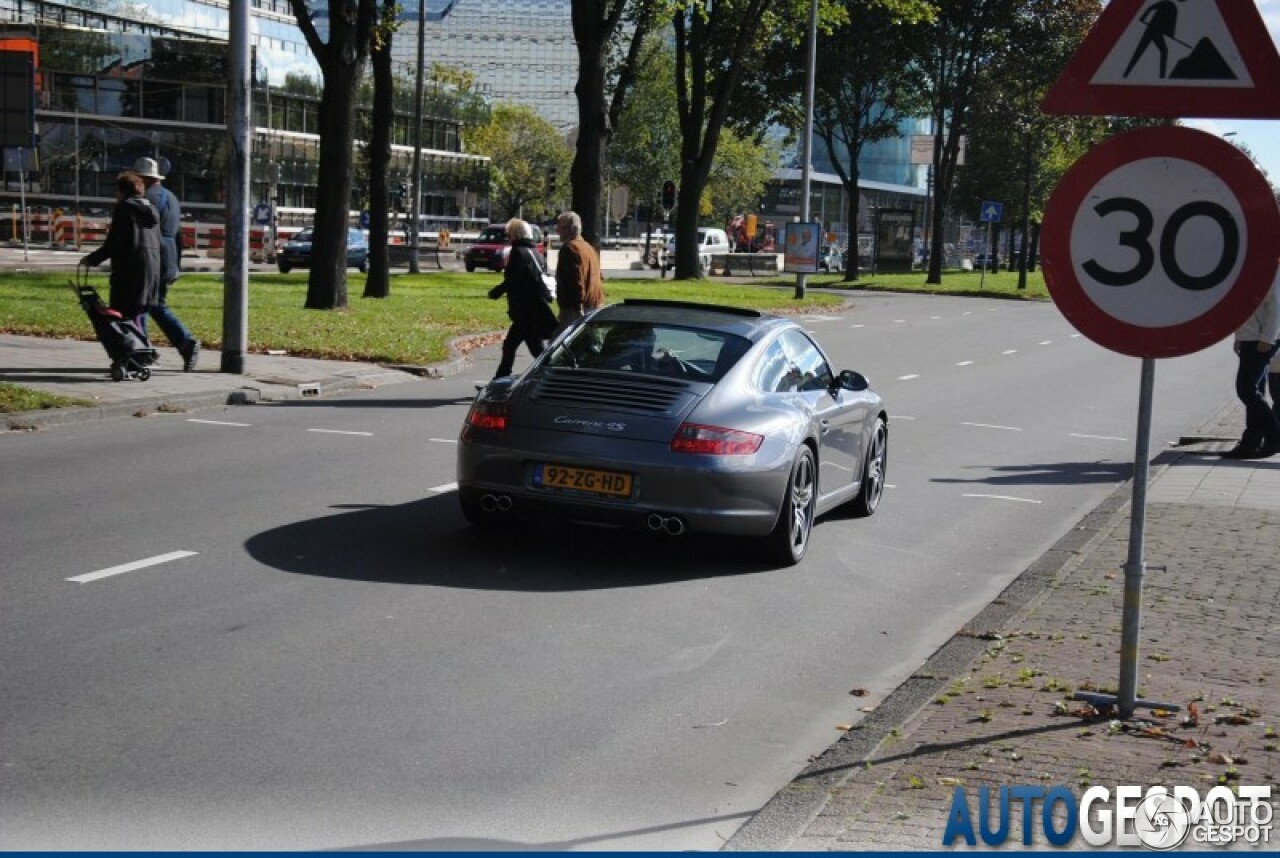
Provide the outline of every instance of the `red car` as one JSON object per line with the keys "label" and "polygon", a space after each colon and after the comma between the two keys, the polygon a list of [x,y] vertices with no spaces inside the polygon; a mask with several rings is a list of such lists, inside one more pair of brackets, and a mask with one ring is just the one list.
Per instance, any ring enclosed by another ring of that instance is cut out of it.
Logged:
{"label": "red car", "polygon": [[[490,224],[482,230],[478,237],[467,249],[464,255],[464,264],[467,271],[472,272],[479,268],[485,268],[495,271],[501,271],[505,266],[509,244],[507,240],[505,224]],[[533,239],[538,250],[545,260],[547,250],[542,231],[538,225],[530,224],[533,234]]]}

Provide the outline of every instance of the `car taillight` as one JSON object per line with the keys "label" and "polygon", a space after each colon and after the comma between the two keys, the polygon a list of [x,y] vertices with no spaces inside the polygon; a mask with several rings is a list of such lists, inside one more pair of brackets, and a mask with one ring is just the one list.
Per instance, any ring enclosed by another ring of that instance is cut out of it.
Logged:
{"label": "car taillight", "polygon": [[466,422],[467,426],[477,429],[496,431],[503,431],[507,428],[509,416],[509,409],[506,403],[482,402],[477,402],[472,407],[468,414]]}
{"label": "car taillight", "polygon": [[764,440],[762,436],[742,431],[718,427],[685,423],[678,429],[671,443],[672,452],[714,455],[748,455],[756,452]]}

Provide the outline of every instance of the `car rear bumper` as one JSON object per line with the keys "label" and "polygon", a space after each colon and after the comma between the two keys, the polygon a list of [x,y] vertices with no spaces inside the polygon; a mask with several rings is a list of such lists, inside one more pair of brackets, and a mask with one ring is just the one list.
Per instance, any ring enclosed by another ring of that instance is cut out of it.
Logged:
{"label": "car rear bumper", "polygon": [[[514,515],[548,516],[564,520],[606,524],[638,530],[654,529],[651,518],[678,518],[682,532],[760,537],[772,531],[790,473],[790,461],[774,463],[748,462],[741,457],[710,458],[671,453],[650,442],[612,443],[608,459],[564,451],[554,456],[522,453],[473,439],[460,444],[458,463],[458,490],[464,502],[489,506]],[[633,488],[628,498],[613,498],[583,492],[538,487],[534,483],[535,466],[540,462],[630,474]]]}

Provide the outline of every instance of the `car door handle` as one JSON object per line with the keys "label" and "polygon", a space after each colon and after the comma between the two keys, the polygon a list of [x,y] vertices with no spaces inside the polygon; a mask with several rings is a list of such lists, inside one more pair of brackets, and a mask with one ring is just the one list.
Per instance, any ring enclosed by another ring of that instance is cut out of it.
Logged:
{"label": "car door handle", "polygon": [[826,419],[820,420],[820,425],[822,433],[825,434],[830,431],[830,421]]}

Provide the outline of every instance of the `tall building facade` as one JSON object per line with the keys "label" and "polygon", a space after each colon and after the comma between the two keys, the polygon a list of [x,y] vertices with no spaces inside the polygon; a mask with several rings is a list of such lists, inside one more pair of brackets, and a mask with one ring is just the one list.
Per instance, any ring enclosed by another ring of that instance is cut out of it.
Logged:
{"label": "tall building facade", "polygon": [[[495,102],[511,102],[532,107],[540,117],[566,132],[577,123],[577,103],[574,89],[578,74],[578,56],[571,23],[571,0],[457,0],[443,21],[426,23],[427,62],[471,72]],[[415,0],[405,0],[406,19],[393,42],[395,55],[410,64],[416,63],[416,22],[408,20],[416,8]]]}
{"label": "tall building facade", "polygon": [[[157,158],[165,166],[166,182],[183,201],[185,213],[208,222],[222,219],[228,136],[226,122],[228,0],[151,0],[146,4],[116,0],[0,0],[0,36],[21,36],[35,46],[28,54],[35,71],[33,126],[36,156],[18,173],[8,170],[0,190],[0,205],[26,204],[29,208],[92,213],[109,209],[114,201],[114,177],[143,155]],[[320,72],[285,0],[251,0],[251,42],[253,51],[251,173],[253,201],[275,202],[283,224],[305,222],[312,216],[318,172]],[[457,230],[467,215],[487,219],[488,160],[462,153],[460,121],[447,115],[427,115],[423,124],[423,214]],[[412,112],[405,104],[394,120],[391,184],[395,188],[412,174]],[[366,183],[358,141],[351,155],[359,166],[350,208],[357,213],[364,205]]]}

